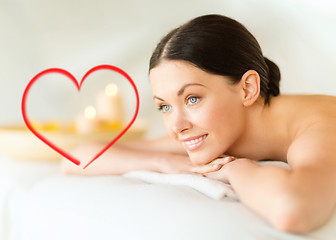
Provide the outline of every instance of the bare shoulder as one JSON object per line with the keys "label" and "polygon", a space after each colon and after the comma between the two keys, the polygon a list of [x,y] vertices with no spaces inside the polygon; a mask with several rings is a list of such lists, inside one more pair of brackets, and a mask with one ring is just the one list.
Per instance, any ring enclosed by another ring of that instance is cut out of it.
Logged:
{"label": "bare shoulder", "polygon": [[[308,95],[306,96],[296,96],[291,99],[294,107],[297,108],[296,112],[297,116],[293,117],[293,127],[294,125],[292,140],[288,150],[288,156],[287,154],[288,163],[294,166],[304,165],[304,166],[312,164],[313,165],[317,164],[323,166],[334,166],[336,171],[336,154],[334,154],[336,143],[336,97],[320,95]],[[293,115],[295,115],[294,110],[293,111]]]}
{"label": "bare shoulder", "polygon": [[283,109],[284,108],[290,112],[295,113],[298,117],[301,116],[306,119],[307,117],[311,118],[316,117],[320,118],[331,117],[336,117],[336,96],[324,95],[282,95],[277,102],[279,106]]}
{"label": "bare shoulder", "polygon": [[310,125],[305,127],[305,129],[301,129],[300,133],[295,137],[289,147],[287,157],[288,163],[292,166],[298,166],[319,165],[324,166],[331,165],[335,166],[336,171],[336,156],[335,152],[336,140],[336,126],[329,120],[323,120],[325,121],[315,122]]}

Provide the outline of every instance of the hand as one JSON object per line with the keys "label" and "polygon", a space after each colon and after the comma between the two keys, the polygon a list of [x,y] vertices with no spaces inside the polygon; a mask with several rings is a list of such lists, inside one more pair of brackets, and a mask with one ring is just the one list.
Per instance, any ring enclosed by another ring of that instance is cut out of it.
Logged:
{"label": "hand", "polygon": [[224,171],[225,167],[225,165],[235,160],[236,160],[236,158],[232,156],[226,156],[217,159],[213,161],[208,164],[202,166],[198,166],[191,169],[193,172],[202,174],[203,176],[222,181],[226,183],[228,183],[229,182],[227,178],[224,176],[226,175]]}
{"label": "hand", "polygon": [[216,159],[209,163],[201,166],[197,166],[192,168],[191,171],[198,173],[204,174],[205,173],[214,172],[219,170],[223,167],[222,166],[232,161],[236,160],[236,158],[232,156],[224,156],[226,157],[221,157],[217,159]]}

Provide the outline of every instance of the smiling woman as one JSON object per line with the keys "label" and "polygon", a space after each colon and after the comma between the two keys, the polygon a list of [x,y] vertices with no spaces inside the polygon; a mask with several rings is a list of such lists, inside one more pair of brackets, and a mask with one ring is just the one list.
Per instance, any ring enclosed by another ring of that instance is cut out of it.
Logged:
{"label": "smiling woman", "polygon": [[163,117],[166,128],[170,136],[183,144],[192,162],[196,164],[203,164],[208,163],[222,154],[233,144],[236,138],[242,134],[243,128],[241,123],[244,118],[237,87],[236,85],[227,85],[227,77],[219,75],[210,74],[196,67],[185,61],[178,60],[172,61],[165,60],[158,67],[151,70],[150,77],[156,103],[163,113]]}
{"label": "smiling woman", "polygon": [[[66,173],[72,173],[97,175],[102,174],[121,174],[129,171],[142,169],[168,173],[189,173],[202,174],[207,177],[230,183],[243,203],[280,230],[294,232],[306,232],[317,228],[325,223],[335,206],[336,200],[336,158],[333,152],[336,144],[336,97],[317,95],[279,95],[280,70],[272,61],[264,57],[257,41],[245,27],[233,19],[218,15],[205,15],[192,20],[168,33],[158,44],[151,58],[149,75],[155,101],[162,114],[165,126],[170,138],[130,143],[117,146],[107,152],[85,172],[64,162],[63,168]],[[289,163],[290,169],[277,166],[261,166],[255,162],[266,159],[279,160]],[[86,156],[87,146],[75,150],[77,155]]]}

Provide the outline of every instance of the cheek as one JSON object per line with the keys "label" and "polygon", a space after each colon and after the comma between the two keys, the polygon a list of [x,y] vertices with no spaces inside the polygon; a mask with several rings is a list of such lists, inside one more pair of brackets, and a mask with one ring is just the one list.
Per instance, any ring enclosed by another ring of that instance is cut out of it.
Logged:
{"label": "cheek", "polygon": [[226,106],[221,106],[215,103],[209,102],[206,106],[202,106],[202,108],[198,111],[196,111],[192,114],[194,123],[197,123],[198,127],[199,127],[212,131],[216,130],[216,128],[224,128],[222,127],[226,125],[226,120],[229,119],[230,114]]}
{"label": "cheek", "polygon": [[215,136],[216,140],[221,146],[225,146],[225,150],[226,150],[240,138],[244,130],[244,112],[239,108],[235,108],[231,109],[227,109],[227,111],[223,112],[222,115],[213,122],[213,128],[215,132]]}
{"label": "cheek", "polygon": [[243,113],[242,108],[230,101],[228,102],[224,102],[221,105],[217,104],[209,104],[204,112],[198,114],[197,118],[195,117],[199,127],[203,128],[211,134],[213,141],[222,146],[228,147],[241,133],[243,126]]}

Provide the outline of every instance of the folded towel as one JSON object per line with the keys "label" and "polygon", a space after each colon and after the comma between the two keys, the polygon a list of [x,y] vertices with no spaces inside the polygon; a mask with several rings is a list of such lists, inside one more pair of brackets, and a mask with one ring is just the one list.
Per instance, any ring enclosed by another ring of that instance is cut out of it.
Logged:
{"label": "folded towel", "polygon": [[217,180],[206,178],[201,175],[187,174],[168,174],[149,171],[133,171],[123,175],[124,177],[136,179],[149,183],[155,183],[175,185],[180,185],[187,186],[202,193],[207,196],[214,199],[218,200],[226,197],[234,200],[238,200],[237,196],[230,185]]}

